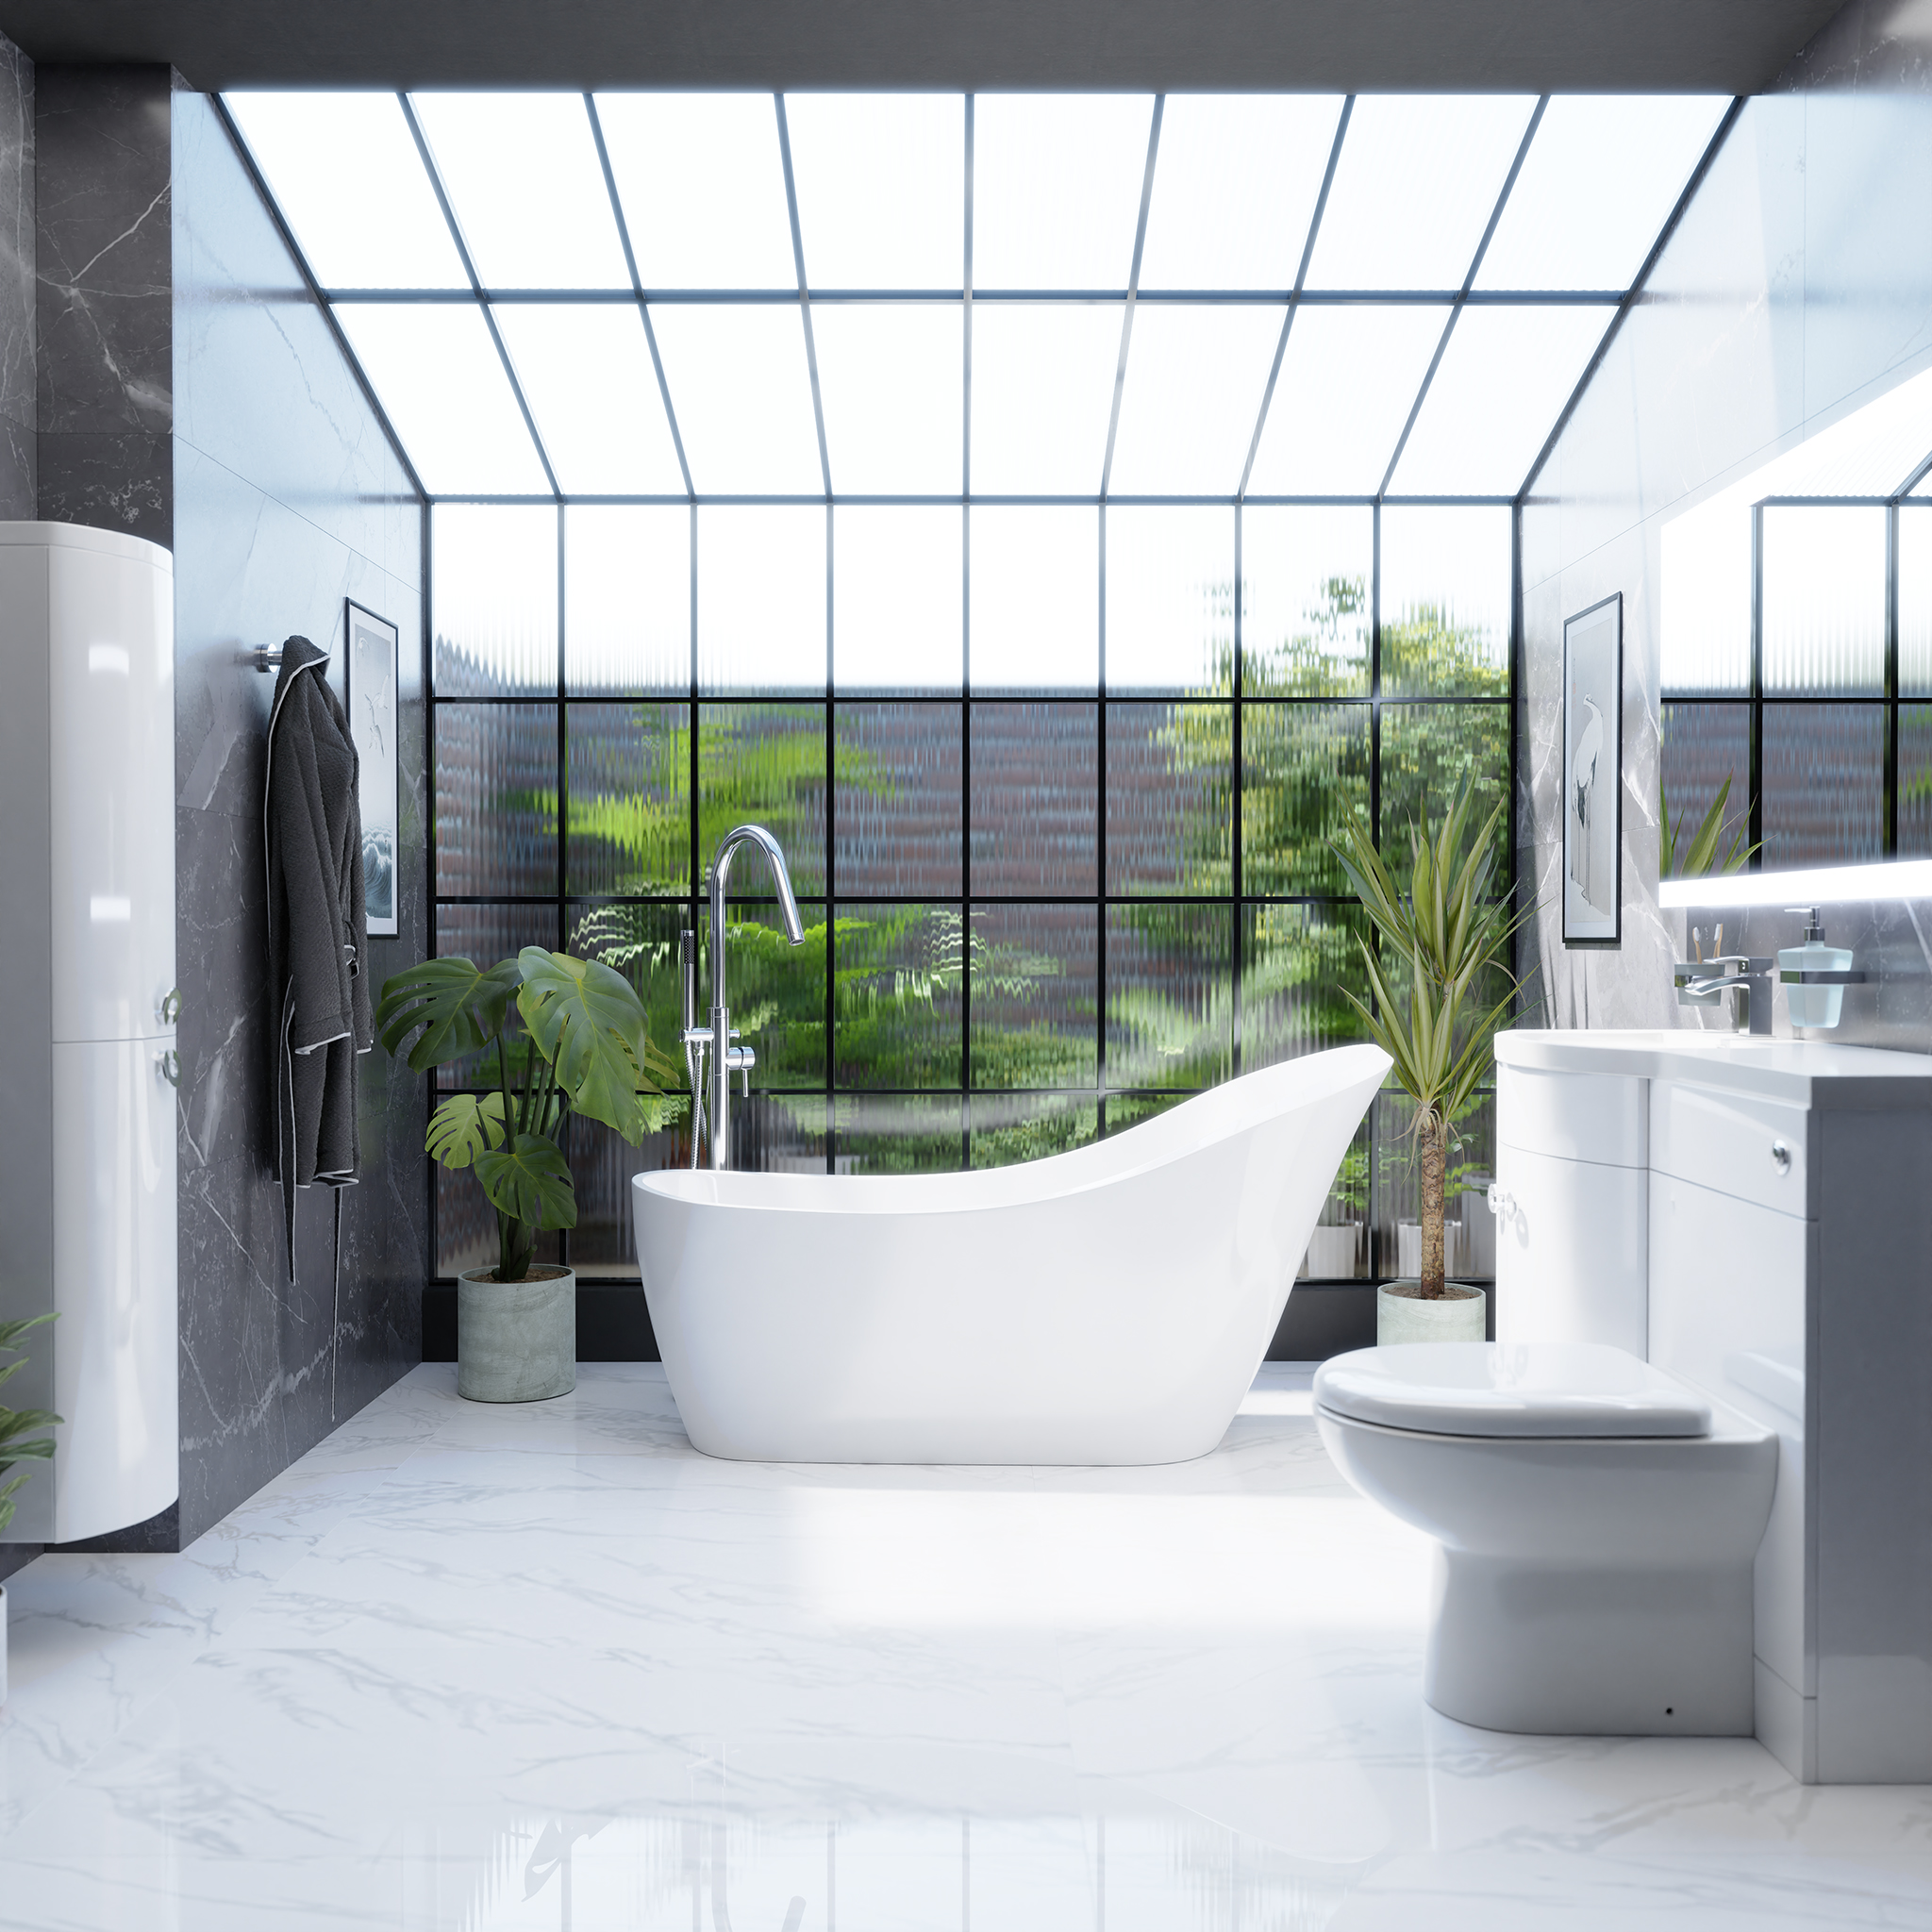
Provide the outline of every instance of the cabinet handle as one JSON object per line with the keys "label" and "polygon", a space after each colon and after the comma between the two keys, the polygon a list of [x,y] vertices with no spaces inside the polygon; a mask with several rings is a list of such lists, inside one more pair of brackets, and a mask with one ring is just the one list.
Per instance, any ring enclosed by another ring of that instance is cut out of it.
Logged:
{"label": "cabinet handle", "polygon": [[180,1065],[178,1053],[172,1048],[158,1052],[155,1056],[155,1064],[158,1077],[173,1088],[178,1089]]}
{"label": "cabinet handle", "polygon": [[1780,1176],[1789,1174],[1791,1164],[1791,1157],[1788,1145],[1781,1140],[1774,1140],[1770,1149],[1772,1163]]}

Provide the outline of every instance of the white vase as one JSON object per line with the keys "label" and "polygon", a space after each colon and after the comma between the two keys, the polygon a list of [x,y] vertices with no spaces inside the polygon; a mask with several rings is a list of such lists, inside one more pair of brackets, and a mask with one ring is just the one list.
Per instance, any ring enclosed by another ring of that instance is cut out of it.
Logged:
{"label": "white vase", "polygon": [[1418,1342],[1466,1341],[1482,1342],[1486,1338],[1486,1294],[1481,1289],[1452,1281],[1446,1284],[1447,1295],[1439,1299],[1424,1299],[1414,1292],[1420,1283],[1411,1279],[1384,1284],[1377,1291],[1377,1346],[1389,1346]]}
{"label": "white vase", "polygon": [[1307,1277],[1319,1280],[1355,1278],[1358,1272],[1361,1224],[1352,1222],[1335,1225],[1317,1226],[1312,1232],[1302,1272]]}

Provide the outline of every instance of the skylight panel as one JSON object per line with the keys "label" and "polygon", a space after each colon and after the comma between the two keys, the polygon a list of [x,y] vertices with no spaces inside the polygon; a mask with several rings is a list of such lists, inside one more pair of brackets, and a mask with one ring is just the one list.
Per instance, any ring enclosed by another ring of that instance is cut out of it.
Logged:
{"label": "skylight panel", "polygon": [[972,486],[975,494],[1095,494],[1100,488],[1117,366],[1123,310],[1119,304],[997,304],[975,305],[973,312]]}
{"label": "skylight panel", "polygon": [[474,305],[349,304],[334,310],[418,474],[431,494],[549,494],[549,487],[480,310]]}
{"label": "skylight panel", "polygon": [[971,543],[970,674],[975,694],[1002,691],[1092,692],[1098,685],[1098,510],[1084,507],[997,507],[974,509]]}
{"label": "skylight panel", "polygon": [[961,490],[962,380],[962,312],[958,304],[923,305],[814,304],[813,325],[829,461],[834,487],[842,493],[953,494]]}
{"label": "skylight panel", "polygon": [[796,305],[657,304],[652,308],[652,321],[681,439],[696,491],[714,494],[821,494],[824,485],[801,317]]}
{"label": "skylight panel", "polygon": [[1544,306],[1530,308],[1465,308],[1449,342],[1391,484],[1392,492],[1406,494],[1511,494],[1520,488],[1609,323],[1611,311],[1603,308]]}
{"label": "skylight panel", "polygon": [[396,98],[392,93],[310,93],[237,92],[223,95],[319,284],[325,288],[461,288],[467,279]]}
{"label": "skylight panel", "polygon": [[493,311],[559,486],[566,494],[683,494],[685,487],[640,315],[634,305],[502,304]]}
{"label": "skylight panel", "polygon": [[1140,280],[1141,289],[1289,290],[1294,283],[1340,116],[1341,97],[1315,95],[1214,96],[1168,95],[1165,104]]}
{"label": "skylight panel", "polygon": [[1462,286],[1536,103],[1523,96],[1357,96],[1320,229],[1306,286],[1320,290],[1456,290]]}
{"label": "skylight panel", "polygon": [[579,94],[492,93],[412,93],[411,101],[478,275],[485,288],[627,288],[629,280],[585,108]]}
{"label": "skylight panel", "polygon": [[1153,102],[1148,95],[979,95],[974,103],[973,279],[975,290],[1124,290],[1128,282],[1145,170]]}
{"label": "skylight panel", "polygon": [[957,693],[962,682],[962,512],[957,508],[841,505],[834,509],[834,667],[836,686],[841,691]]}
{"label": "skylight panel", "polygon": [[647,289],[796,289],[797,279],[774,99],[769,94],[597,94],[596,105],[641,281]]}
{"label": "skylight panel", "polygon": [[1378,491],[1449,314],[1446,306],[1304,306],[1295,314],[1248,488],[1251,495],[1368,494]]}
{"label": "skylight panel", "polygon": [[964,274],[964,106],[960,95],[789,94],[785,100],[808,285],[815,289],[960,289]]}
{"label": "skylight panel", "polygon": [[1112,494],[1230,494],[1239,489],[1286,310],[1274,305],[1186,305],[1142,303],[1136,308],[1109,484]]}
{"label": "skylight panel", "polygon": [[1543,116],[1476,279],[1478,289],[1624,290],[1631,285],[1721,119],[1728,100],[1710,96],[1569,96],[1553,98]]}

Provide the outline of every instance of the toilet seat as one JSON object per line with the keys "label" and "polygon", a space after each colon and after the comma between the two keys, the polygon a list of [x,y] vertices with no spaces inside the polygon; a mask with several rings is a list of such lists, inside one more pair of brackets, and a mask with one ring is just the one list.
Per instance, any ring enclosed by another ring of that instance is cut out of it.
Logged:
{"label": "toilet seat", "polygon": [[1536,1439],[1704,1437],[1710,1433],[1713,1410],[1705,1397],[1626,1351],[1602,1343],[1411,1343],[1358,1350],[1327,1360],[1313,1377],[1314,1403],[1338,1417],[1417,1433],[1463,1437]]}

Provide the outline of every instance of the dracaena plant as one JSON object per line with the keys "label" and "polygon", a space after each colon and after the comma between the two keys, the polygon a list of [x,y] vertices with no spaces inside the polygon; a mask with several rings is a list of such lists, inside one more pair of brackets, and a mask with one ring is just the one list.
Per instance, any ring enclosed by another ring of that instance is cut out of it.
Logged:
{"label": "dracaena plant", "polygon": [[[0,1475],[18,1462],[51,1459],[55,1446],[51,1436],[36,1433],[49,1429],[62,1420],[51,1411],[41,1409],[13,1409],[0,1402]],[[0,1353],[20,1357],[0,1370],[0,1385],[6,1382],[26,1365],[20,1340],[28,1330],[56,1319],[50,1312],[25,1320],[0,1322]],[[0,1533],[10,1527],[15,1512],[14,1495],[33,1472],[24,1469],[0,1485]]]}
{"label": "dracaena plant", "polygon": [[[1431,827],[1425,804],[1410,829],[1411,864],[1408,892],[1401,891],[1362,821],[1347,821],[1330,845],[1361,901],[1380,948],[1357,937],[1373,1005],[1344,991],[1374,1041],[1390,1055],[1395,1078],[1413,1102],[1422,1257],[1420,1293],[1430,1300],[1446,1294],[1443,1233],[1446,1159],[1456,1120],[1465,1113],[1491,1066],[1492,1032],[1515,997],[1516,982],[1505,964],[1508,942],[1523,916],[1491,894],[1495,838],[1507,806],[1501,802],[1472,834],[1474,793],[1467,780],[1457,788],[1439,825]],[[1500,1001],[1486,1001],[1498,973],[1508,986]]]}
{"label": "dracaena plant", "polygon": [[525,1279],[540,1232],[573,1227],[577,1220],[573,1180],[559,1140],[571,1110],[613,1127],[631,1146],[682,1110],[683,1096],[667,1091],[682,1071],[651,1042],[645,1010],[628,981],[605,963],[528,947],[485,971],[463,958],[437,958],[411,967],[386,981],[375,1019],[385,1049],[396,1056],[409,1040],[406,1063],[418,1073],[479,1055],[478,1083],[492,1082],[490,1091],[452,1093],[434,1109],[425,1143],[431,1157],[452,1172],[473,1168],[498,1219],[499,1281]]}
{"label": "dracaena plant", "polygon": [[1660,872],[1662,877],[1738,874],[1759,849],[1758,842],[1747,844],[1749,809],[1725,844],[1725,812],[1733,774],[1727,773],[1709,807],[1690,840],[1679,860],[1678,846],[1683,831],[1682,820],[1674,818],[1660,775],[1658,788]]}

